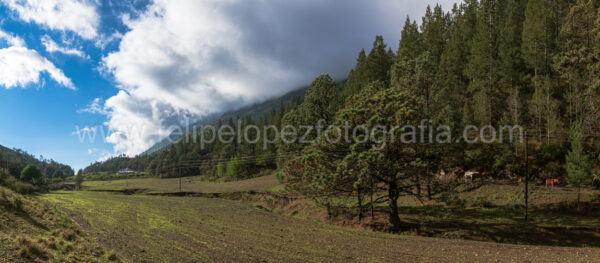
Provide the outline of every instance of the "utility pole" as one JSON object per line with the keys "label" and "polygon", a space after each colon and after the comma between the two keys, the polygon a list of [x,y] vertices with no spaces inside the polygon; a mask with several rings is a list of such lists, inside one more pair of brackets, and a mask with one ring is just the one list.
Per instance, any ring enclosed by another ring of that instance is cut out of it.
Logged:
{"label": "utility pole", "polygon": [[182,192],[182,184],[181,171],[181,167],[179,167],[179,192]]}
{"label": "utility pole", "polygon": [[525,157],[525,194],[524,192],[525,200],[525,219],[527,222],[528,218],[528,192],[529,186],[528,188],[529,182],[529,178],[528,163],[529,165],[528,158],[528,135],[526,130],[525,132],[525,147],[524,151]]}

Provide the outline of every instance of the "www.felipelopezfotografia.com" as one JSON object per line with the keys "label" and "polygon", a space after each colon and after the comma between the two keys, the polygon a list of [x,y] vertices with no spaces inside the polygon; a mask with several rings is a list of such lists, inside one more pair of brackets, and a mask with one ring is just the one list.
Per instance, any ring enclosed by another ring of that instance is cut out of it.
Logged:
{"label": "www.felipelopezfotografia.com", "polygon": [[345,262],[541,262],[600,262],[600,0],[142,0],[0,0],[0,263],[25,262],[146,262],[150,263],[211,262]]}
{"label": "www.felipelopezfotografia.com", "polygon": [[[253,124],[245,124],[242,120],[238,120],[234,126],[226,124],[219,126],[208,125],[183,128],[176,126],[170,127],[168,141],[173,144],[180,143],[192,143],[199,144],[203,150],[206,145],[217,143],[226,144],[260,144],[265,150],[272,144],[280,143],[287,144],[309,144],[324,141],[328,143],[369,144],[376,148],[383,147],[388,143],[415,144],[440,144],[463,143],[471,144],[478,143],[490,144],[495,143],[521,143],[524,139],[524,128],[517,125],[511,126],[505,125],[497,128],[490,125],[481,126],[468,125],[461,131],[456,131],[447,125],[434,125],[431,120],[424,119],[417,125],[388,126],[376,125],[372,127],[365,125],[352,126],[348,121],[341,126],[333,125],[325,125],[325,120],[321,119],[314,125],[302,125],[298,126],[286,125],[280,128],[276,125],[260,126]],[[77,125],[74,132],[82,143],[111,136],[111,132],[106,132],[103,126],[81,128]],[[132,131],[127,134],[135,134],[140,132]],[[134,131],[138,127],[129,127]]]}

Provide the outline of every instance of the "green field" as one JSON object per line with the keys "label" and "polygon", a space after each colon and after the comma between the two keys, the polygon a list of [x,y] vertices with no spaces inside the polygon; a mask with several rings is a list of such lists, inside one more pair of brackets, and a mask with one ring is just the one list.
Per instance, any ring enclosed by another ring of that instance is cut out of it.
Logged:
{"label": "green field", "polygon": [[[224,192],[237,192],[254,190],[255,191],[262,191],[280,188],[281,184],[278,181],[275,175],[271,175],[240,181],[226,182],[220,183],[203,181],[204,177],[199,176],[195,177],[185,177],[181,179],[181,191],[186,192],[201,192],[205,193]],[[88,190],[97,190],[101,191],[106,190],[114,191],[129,190],[135,189],[146,192],[161,193],[172,193],[180,191],[180,179],[176,178],[160,179],[162,178],[141,178],[137,179],[129,179],[106,181],[87,181],[82,184]]]}
{"label": "green field", "polygon": [[132,262],[206,262],[213,261],[258,262],[394,262],[403,261],[436,262],[477,261],[524,262],[556,261],[569,262],[587,262],[600,256],[600,249],[523,246],[445,239],[404,236],[339,227],[277,214],[258,209],[247,202],[193,197],[173,197],[142,195],[126,195],[114,193],[84,191],[68,192],[64,191],[45,195],[41,198],[67,210],[91,236],[96,237],[100,243],[117,252],[120,258]]}

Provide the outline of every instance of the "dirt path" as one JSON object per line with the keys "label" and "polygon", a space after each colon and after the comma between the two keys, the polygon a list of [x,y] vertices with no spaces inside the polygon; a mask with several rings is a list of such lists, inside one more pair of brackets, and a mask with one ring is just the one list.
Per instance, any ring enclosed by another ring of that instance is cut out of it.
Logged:
{"label": "dirt path", "polygon": [[600,262],[600,249],[589,249],[510,245],[502,244],[394,235],[332,226],[262,211],[245,202],[228,200],[191,197],[173,197],[138,195],[126,195],[98,192],[59,192],[41,197],[78,216],[78,221],[104,244],[116,251],[124,259],[133,262],[224,262],[436,262]]}

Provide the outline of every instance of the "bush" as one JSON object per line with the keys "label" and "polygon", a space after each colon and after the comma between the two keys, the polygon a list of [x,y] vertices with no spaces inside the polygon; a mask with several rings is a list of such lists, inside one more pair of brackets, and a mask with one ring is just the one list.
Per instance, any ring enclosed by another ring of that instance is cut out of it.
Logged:
{"label": "bush", "polygon": [[267,168],[275,168],[276,166],[276,154],[270,151],[265,151],[267,152],[262,153],[256,161],[257,166],[261,166]]}
{"label": "bush", "polygon": [[15,209],[21,211],[23,208],[23,204],[20,198],[15,198],[14,203]]}
{"label": "bush", "polygon": [[508,204],[518,207],[522,206],[524,202],[524,195],[525,191],[521,189],[522,190],[517,190],[511,194],[508,198]]}
{"label": "bush", "polygon": [[219,177],[223,177],[227,175],[226,166],[226,164],[222,162],[220,162],[217,166],[217,176]]}
{"label": "bush", "polygon": [[449,206],[461,208],[465,208],[465,201],[460,198],[457,192],[453,191],[447,191],[449,192],[444,192],[440,197],[440,201],[444,203]]}
{"label": "bush", "polygon": [[111,252],[107,258],[108,260],[113,261],[117,261],[118,259],[117,255],[113,252],[112,253]]}
{"label": "bush", "polygon": [[490,208],[494,206],[493,203],[493,198],[488,196],[477,196],[474,201],[473,205],[477,207],[488,208]]}
{"label": "bush", "polygon": [[600,193],[599,195],[598,191],[594,191],[590,194],[589,198],[591,203],[592,202],[600,201]]}
{"label": "bush", "polygon": [[43,175],[40,169],[36,166],[32,164],[30,164],[23,169],[20,176],[21,181],[25,182],[29,182],[35,184],[35,185],[39,185],[43,183]]}
{"label": "bush", "polygon": [[9,174],[4,170],[0,170],[0,185],[1,185],[16,192],[20,194],[32,194],[41,190],[38,187],[18,181],[18,180]]}
{"label": "bush", "polygon": [[41,190],[37,187],[32,185],[17,181],[16,180],[12,188],[14,191],[20,194],[32,194],[37,192]]}
{"label": "bush", "polygon": [[238,179],[243,177],[248,167],[247,163],[243,160],[239,160],[238,158],[233,158],[227,163],[226,170],[226,174],[230,177],[234,179]]}

